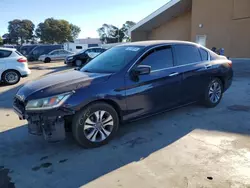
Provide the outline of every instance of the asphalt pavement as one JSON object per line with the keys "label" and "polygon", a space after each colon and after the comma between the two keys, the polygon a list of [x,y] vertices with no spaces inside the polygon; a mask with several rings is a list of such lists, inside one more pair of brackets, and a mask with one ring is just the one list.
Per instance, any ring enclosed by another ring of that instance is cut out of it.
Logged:
{"label": "asphalt pavement", "polygon": [[57,74],[63,71],[72,71],[61,62],[46,64],[36,64],[30,65],[32,72],[31,76],[21,80],[20,84],[13,86],[0,86],[0,188],[12,187],[31,188],[84,187],[92,188],[107,187],[151,188],[155,187],[159,188],[186,187],[191,188],[195,187],[212,188],[250,187],[250,66],[249,62],[242,64],[238,62],[233,65],[236,72],[232,87],[226,92],[220,104],[215,108],[209,109],[197,104],[172,111],[122,126],[116,138],[107,145],[100,148],[86,150],[77,145],[70,134],[65,141],[57,143],[46,143],[42,137],[32,136],[27,133],[27,122],[19,120],[12,110],[12,99],[18,89],[25,83],[47,74]]}

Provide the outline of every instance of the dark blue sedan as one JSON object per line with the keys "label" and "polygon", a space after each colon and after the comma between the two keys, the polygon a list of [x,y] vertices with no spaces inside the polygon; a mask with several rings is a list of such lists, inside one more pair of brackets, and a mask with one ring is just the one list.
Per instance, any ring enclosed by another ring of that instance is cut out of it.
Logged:
{"label": "dark blue sedan", "polygon": [[28,123],[29,133],[37,135],[43,135],[46,140],[53,141],[64,139],[66,130],[72,130],[73,136],[79,144],[87,148],[96,147],[105,144],[114,137],[121,123],[134,120],[168,110],[180,107],[196,102],[201,102],[208,107],[215,107],[221,101],[223,94],[231,85],[233,76],[232,66],[232,62],[225,57],[218,55],[206,48],[194,43],[178,41],[148,41],[142,42],[130,43],[118,46],[108,50],[91,61],[80,70],[57,74],[44,77],[39,80],[31,82],[22,87],[17,93],[14,100],[14,109],[20,119],[27,119]]}

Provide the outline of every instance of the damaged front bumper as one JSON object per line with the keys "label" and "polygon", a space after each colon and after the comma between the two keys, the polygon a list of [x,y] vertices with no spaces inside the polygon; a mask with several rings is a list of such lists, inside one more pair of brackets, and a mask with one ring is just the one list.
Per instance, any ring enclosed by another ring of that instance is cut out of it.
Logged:
{"label": "damaged front bumper", "polygon": [[60,107],[60,108],[42,111],[26,111],[25,108],[25,102],[24,102],[17,98],[14,99],[13,108],[14,110],[21,120],[26,119],[28,122],[28,130],[30,134],[35,135],[43,135],[45,140],[52,142],[59,141],[65,139],[65,116],[69,116],[74,114],[75,112],[74,111],[64,107]]}

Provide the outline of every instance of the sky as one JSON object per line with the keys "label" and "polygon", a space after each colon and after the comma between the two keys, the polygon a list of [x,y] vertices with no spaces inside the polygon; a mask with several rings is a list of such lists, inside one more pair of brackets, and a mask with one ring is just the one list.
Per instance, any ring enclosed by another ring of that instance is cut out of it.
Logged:
{"label": "sky", "polygon": [[8,22],[14,19],[29,19],[36,25],[48,18],[52,17],[56,19],[64,19],[80,27],[82,31],[79,36],[79,38],[94,37],[98,37],[97,29],[101,27],[103,23],[111,24],[117,27],[121,27],[124,22],[128,21],[132,21],[137,22],[144,18],[168,2],[170,0],[99,0],[31,0],[0,0],[0,36],[7,32]]}

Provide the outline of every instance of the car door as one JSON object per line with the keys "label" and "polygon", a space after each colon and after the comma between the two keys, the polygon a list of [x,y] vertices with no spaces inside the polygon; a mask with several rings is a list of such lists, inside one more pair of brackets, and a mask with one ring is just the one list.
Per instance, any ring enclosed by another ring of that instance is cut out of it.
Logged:
{"label": "car door", "polygon": [[200,47],[190,44],[177,44],[173,46],[176,59],[175,65],[178,69],[177,71],[182,77],[181,95],[181,99],[182,103],[186,103],[193,102],[199,100],[202,95],[204,92],[209,82],[209,76],[206,71],[206,67],[209,63],[208,59],[208,55],[206,56],[203,50],[203,57],[200,51]]}
{"label": "car door", "polygon": [[56,50],[52,52],[50,56],[52,60],[59,60],[60,59],[60,55],[59,50]]}
{"label": "car door", "polygon": [[[164,109],[171,108],[179,104],[180,89],[181,81],[181,76],[177,74],[175,68],[173,67],[174,63],[173,55],[171,46],[160,46],[162,47],[157,47],[147,52],[143,57],[139,59],[135,66],[128,72],[125,78],[126,92],[126,100],[128,112],[129,116],[125,118],[131,118],[142,115],[153,113],[155,113]],[[151,66],[151,70],[150,74],[146,75],[139,75],[137,79],[133,79],[131,76],[131,72],[139,65],[147,65]]]}
{"label": "car door", "polygon": [[11,54],[13,52],[6,50],[0,50],[0,77],[1,75],[1,74],[5,71],[7,66],[6,67],[7,59]]}

